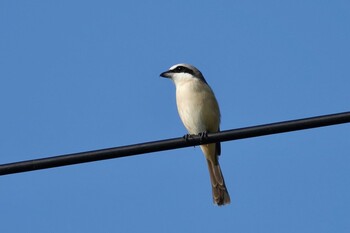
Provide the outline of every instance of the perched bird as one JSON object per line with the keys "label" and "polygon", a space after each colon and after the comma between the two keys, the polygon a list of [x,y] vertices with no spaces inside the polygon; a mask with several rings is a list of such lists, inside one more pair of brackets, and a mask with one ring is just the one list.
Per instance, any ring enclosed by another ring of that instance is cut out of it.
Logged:
{"label": "perched bird", "polygon": [[[193,66],[188,64],[178,64],[173,66],[167,71],[160,74],[161,77],[169,78],[174,82],[176,89],[176,102],[179,115],[184,125],[190,134],[199,134],[204,135],[208,133],[216,132],[220,131],[220,112],[217,100],[212,90],[199,70]],[[207,161],[212,188],[213,200],[214,203],[220,206],[230,203],[230,197],[227,190],[218,160],[221,150],[220,142],[211,144],[201,145],[201,149],[204,154]]]}

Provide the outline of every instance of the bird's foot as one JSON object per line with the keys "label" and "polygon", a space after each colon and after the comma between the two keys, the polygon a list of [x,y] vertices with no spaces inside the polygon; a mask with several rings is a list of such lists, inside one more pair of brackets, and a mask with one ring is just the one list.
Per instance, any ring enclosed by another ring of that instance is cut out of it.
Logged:
{"label": "bird's foot", "polygon": [[187,143],[189,140],[192,136],[191,134],[187,134],[182,137],[184,138]]}
{"label": "bird's foot", "polygon": [[204,141],[202,140],[208,137],[208,131],[203,131],[205,132],[202,132],[198,134],[200,137],[200,141]]}

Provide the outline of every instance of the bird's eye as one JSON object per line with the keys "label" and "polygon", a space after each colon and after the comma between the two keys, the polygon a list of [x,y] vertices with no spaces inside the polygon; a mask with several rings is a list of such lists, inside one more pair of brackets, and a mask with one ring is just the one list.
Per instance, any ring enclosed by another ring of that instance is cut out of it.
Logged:
{"label": "bird's eye", "polygon": [[183,66],[180,66],[176,67],[175,71],[176,69],[176,72],[183,72],[184,71],[184,67]]}

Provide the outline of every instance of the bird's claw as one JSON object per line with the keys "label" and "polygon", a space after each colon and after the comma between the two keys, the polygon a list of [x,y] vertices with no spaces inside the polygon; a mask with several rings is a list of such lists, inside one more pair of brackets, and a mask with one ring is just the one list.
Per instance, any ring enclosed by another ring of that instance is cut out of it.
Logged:
{"label": "bird's claw", "polygon": [[191,134],[187,134],[182,137],[184,138],[187,143],[191,137]]}
{"label": "bird's claw", "polygon": [[[208,131],[205,131],[198,134],[198,135],[200,138],[201,143],[203,140],[204,139],[208,137]],[[193,135],[189,134],[184,135],[183,138],[186,139],[184,140],[188,142]]]}
{"label": "bird's claw", "polygon": [[208,131],[203,131],[205,132],[202,132],[198,134],[200,137],[200,141],[204,141],[202,140],[208,137]]}

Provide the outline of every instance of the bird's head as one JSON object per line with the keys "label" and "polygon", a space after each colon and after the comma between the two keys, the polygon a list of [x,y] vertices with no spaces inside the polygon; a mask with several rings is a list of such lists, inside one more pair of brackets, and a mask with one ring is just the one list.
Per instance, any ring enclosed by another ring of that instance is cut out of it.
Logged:
{"label": "bird's head", "polygon": [[176,84],[177,81],[181,81],[197,79],[205,83],[206,83],[206,79],[205,81],[204,77],[200,71],[195,67],[191,65],[187,64],[177,64],[173,66],[168,70],[160,74],[161,77],[168,78],[172,79]]}

